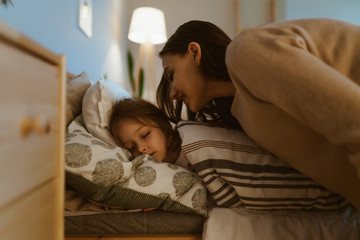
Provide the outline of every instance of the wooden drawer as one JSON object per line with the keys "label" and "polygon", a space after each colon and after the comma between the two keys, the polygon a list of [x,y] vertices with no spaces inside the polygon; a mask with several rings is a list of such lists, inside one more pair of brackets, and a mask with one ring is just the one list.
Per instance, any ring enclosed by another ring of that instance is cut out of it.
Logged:
{"label": "wooden drawer", "polygon": [[65,56],[55,54],[22,34],[0,22],[0,109],[1,113],[0,122],[1,126],[0,133],[0,186],[1,195],[0,200],[0,235],[2,239],[16,240],[20,239],[53,240],[62,240],[64,233],[63,225],[64,179],[65,92]]}
{"label": "wooden drawer", "polygon": [[58,75],[61,74],[58,67],[15,47],[4,42],[0,42],[0,70],[1,74],[0,89],[0,107],[1,117],[0,122],[2,130],[0,132],[0,164],[5,167],[0,168],[0,192],[6,192],[0,199],[0,207],[5,205],[29,191],[35,188],[44,182],[48,181],[56,177],[56,169],[59,156],[58,148],[59,134],[59,117],[60,97]]}
{"label": "wooden drawer", "polygon": [[11,240],[18,240],[22,239],[31,240],[50,240],[57,239],[56,234],[57,234],[56,209],[56,197],[58,193],[56,191],[56,181],[50,181],[35,190],[30,194],[24,198],[14,202],[5,208],[0,208],[0,235],[2,239]]}
{"label": "wooden drawer", "polygon": [[41,137],[32,134],[24,140],[20,138],[9,140],[0,144],[0,164],[5,167],[0,168],[0,192],[4,193],[0,199],[0,208],[10,202],[32,190],[42,183],[54,178],[56,175],[57,160],[58,156],[56,134],[51,134]]}
{"label": "wooden drawer", "polygon": [[58,81],[60,73],[57,67],[44,60],[10,44],[0,41],[0,70],[1,74],[0,89],[1,93],[0,98],[0,102],[6,101],[9,102],[20,102],[29,104],[34,103],[45,102],[52,105],[59,105],[58,91],[60,82]]}

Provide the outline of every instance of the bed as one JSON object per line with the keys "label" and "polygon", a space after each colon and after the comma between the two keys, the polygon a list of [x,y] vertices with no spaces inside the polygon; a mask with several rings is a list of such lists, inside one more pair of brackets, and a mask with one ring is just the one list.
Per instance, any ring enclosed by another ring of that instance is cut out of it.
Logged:
{"label": "bed", "polygon": [[192,165],[193,171],[174,165],[160,162],[150,156],[144,155],[132,159],[128,152],[116,145],[107,128],[107,113],[114,102],[129,96],[124,89],[108,80],[103,80],[91,84],[87,74],[83,73],[77,76],[69,76],[67,81],[66,152],[65,162],[66,178],[65,227],[66,239],[174,239],[360,239],[360,213],[340,195],[327,190],[257,145],[242,132],[212,127],[206,124],[188,121],[181,122],[177,125],[182,141],[182,150]]}
{"label": "bed", "polygon": [[[127,92],[112,82],[103,80],[91,85],[88,75],[84,72],[76,76],[68,73],[67,84],[66,131],[66,155],[65,159],[66,171],[65,214],[65,233],[66,239],[89,239],[108,238],[115,239],[140,238],[156,239],[160,238],[173,239],[201,239],[205,218],[205,194],[201,196],[201,210],[195,210],[190,206],[191,198],[195,192],[204,192],[205,188],[201,184],[199,178],[194,185],[193,175],[179,168],[169,167],[153,159],[148,161],[149,156],[130,160],[129,153],[118,147],[114,147],[114,143],[106,128],[101,113],[110,107],[112,102],[119,98],[129,97]],[[149,179],[136,178],[132,169],[141,165],[147,175],[152,176],[147,170],[151,167],[157,171],[158,179],[175,178],[185,179],[185,185],[177,184],[163,184],[157,181],[149,187]],[[115,160],[122,164],[123,176],[119,176],[118,166]],[[121,179],[130,180],[119,183]],[[86,164],[93,161],[96,165]],[[87,150],[91,151],[91,158]],[[136,185],[130,189],[129,185]],[[91,128],[92,134],[87,130]],[[84,119],[87,119],[87,127]]]}
{"label": "bed", "polygon": [[66,192],[65,219],[65,233],[67,238],[74,237],[94,236],[99,237],[113,237],[115,236],[123,238],[127,236],[135,237],[172,237],[176,236],[185,239],[201,239],[205,218],[201,216],[192,214],[182,214],[165,211],[157,210],[146,211],[142,210],[130,210],[126,211],[113,208],[113,209],[106,208],[92,203],[84,199],[75,192],[68,189]]}

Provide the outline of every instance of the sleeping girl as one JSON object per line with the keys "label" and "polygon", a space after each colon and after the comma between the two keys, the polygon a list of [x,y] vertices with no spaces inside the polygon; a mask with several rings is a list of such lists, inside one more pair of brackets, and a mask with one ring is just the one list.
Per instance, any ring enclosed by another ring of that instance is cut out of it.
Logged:
{"label": "sleeping girl", "polygon": [[187,168],[189,164],[186,158],[181,152],[181,139],[178,132],[174,130],[166,116],[163,112],[151,103],[139,98],[128,98],[117,102],[113,107],[109,119],[109,124],[111,133],[114,137],[118,144],[126,149],[131,153],[134,158],[142,154],[147,154],[152,156],[160,161],[172,163]]}

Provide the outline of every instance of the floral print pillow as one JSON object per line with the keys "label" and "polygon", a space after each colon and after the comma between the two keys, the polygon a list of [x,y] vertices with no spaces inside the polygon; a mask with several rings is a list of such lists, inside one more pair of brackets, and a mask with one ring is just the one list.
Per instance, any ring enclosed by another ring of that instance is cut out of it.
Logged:
{"label": "floral print pillow", "polygon": [[107,206],[131,210],[153,208],[157,208],[169,211],[184,213],[192,213],[206,216],[207,212],[206,203],[206,189],[203,185],[201,179],[194,173],[179,166],[167,163],[163,163],[148,155],[141,155],[133,160],[126,149],[109,144],[91,135],[86,129],[81,115],[67,127],[65,160],[66,180],[67,185],[88,199],[96,203]]}

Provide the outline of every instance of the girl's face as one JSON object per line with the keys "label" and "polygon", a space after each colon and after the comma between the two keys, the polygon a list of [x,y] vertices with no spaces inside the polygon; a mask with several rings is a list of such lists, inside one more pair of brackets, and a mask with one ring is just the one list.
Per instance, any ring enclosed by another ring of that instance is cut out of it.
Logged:
{"label": "girl's face", "polygon": [[128,150],[129,150],[133,157],[136,157],[142,154],[146,154],[150,155],[154,157],[160,161],[164,161],[166,157],[167,153],[166,148],[166,138],[163,132],[160,128],[155,127],[141,123],[135,120],[126,119],[121,121],[117,130],[119,134],[119,140],[122,146]]}
{"label": "girl's face", "polygon": [[175,99],[183,101],[192,112],[197,112],[200,110],[212,99],[209,95],[207,87],[206,80],[203,74],[200,69],[200,64],[201,54],[198,52],[189,50],[185,55],[171,54],[167,54],[162,57],[162,62],[165,76],[171,83],[171,89],[170,98],[174,100]]}

